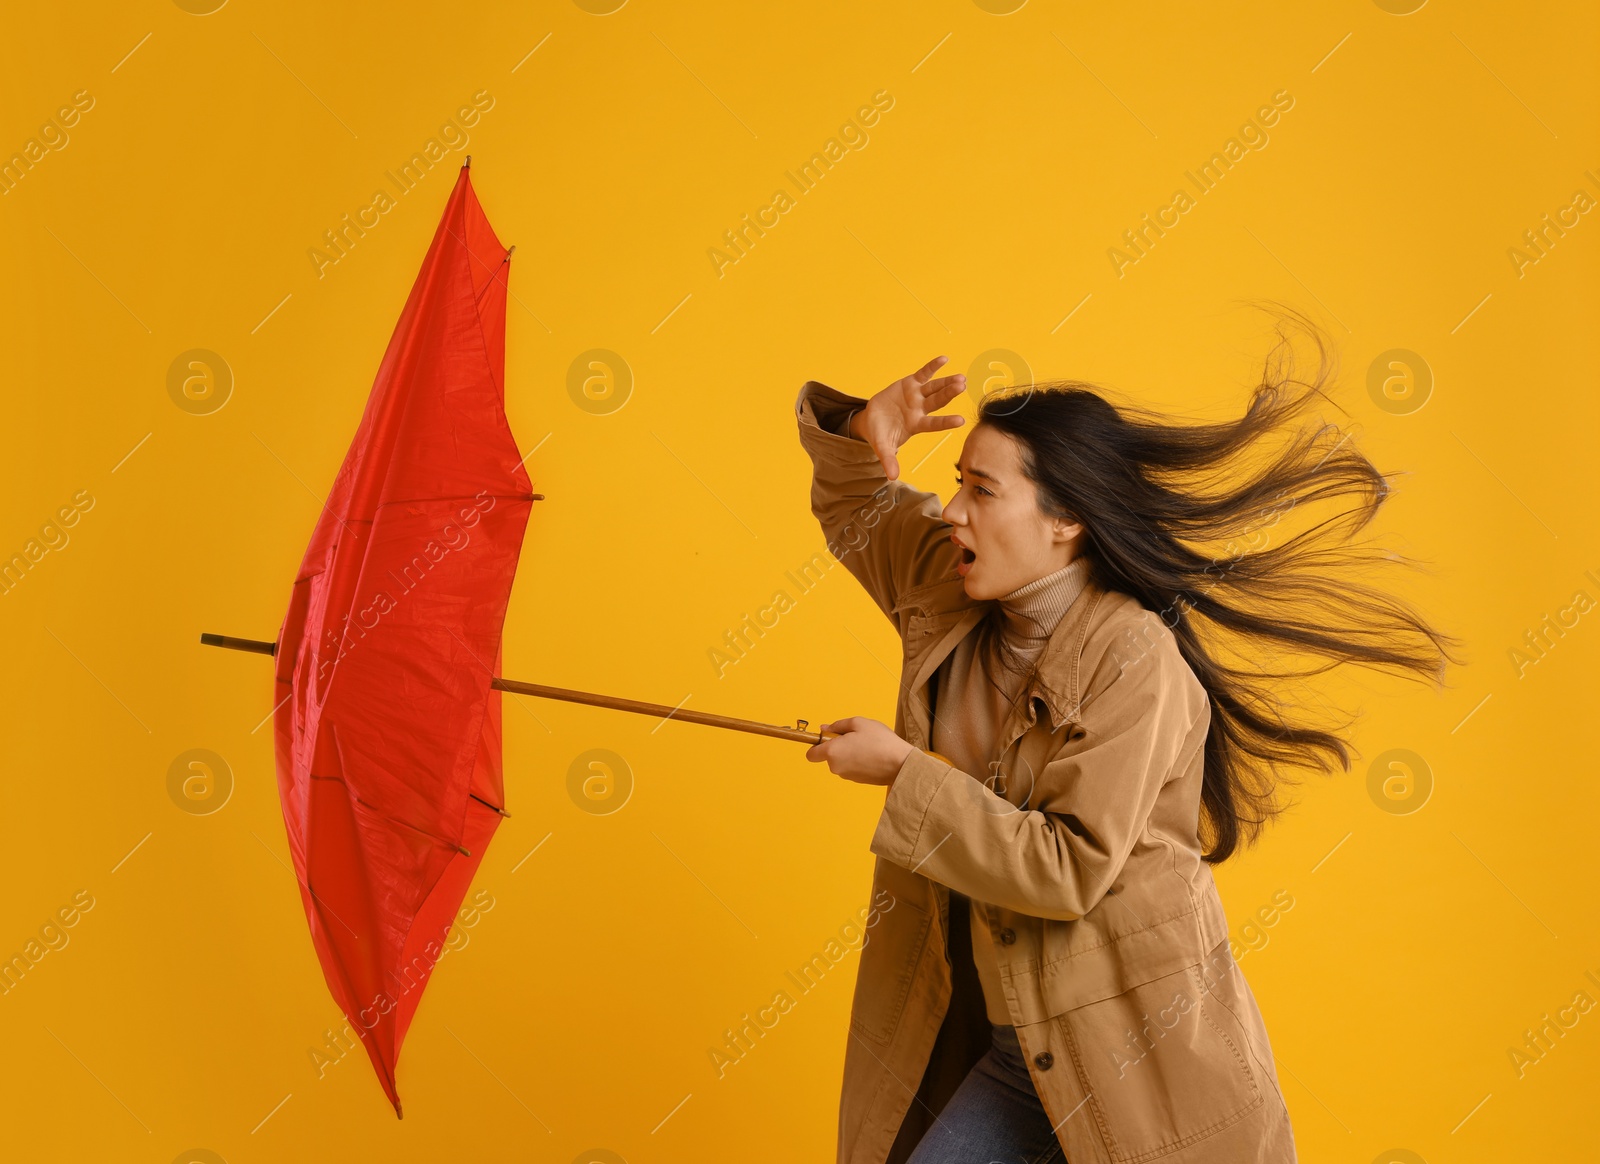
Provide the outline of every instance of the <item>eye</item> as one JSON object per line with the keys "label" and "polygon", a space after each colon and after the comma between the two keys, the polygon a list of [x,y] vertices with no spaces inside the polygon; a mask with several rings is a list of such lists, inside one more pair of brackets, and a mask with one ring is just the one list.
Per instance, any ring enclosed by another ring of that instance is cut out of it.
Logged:
{"label": "eye", "polygon": [[[988,496],[993,496],[992,492],[986,488],[980,485],[974,485],[974,491],[981,495]],[[956,478],[956,483],[959,488],[964,487],[964,479],[958,474]]]}

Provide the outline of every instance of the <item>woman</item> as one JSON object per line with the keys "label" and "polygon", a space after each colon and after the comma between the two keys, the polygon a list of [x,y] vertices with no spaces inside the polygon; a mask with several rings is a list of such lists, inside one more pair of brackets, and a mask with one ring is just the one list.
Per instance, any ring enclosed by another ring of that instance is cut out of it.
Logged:
{"label": "woman", "polygon": [[[1347,662],[1433,679],[1452,644],[1400,601],[1338,572],[1386,556],[1347,545],[1387,497],[1387,480],[1333,426],[1292,426],[1321,393],[1331,368],[1315,325],[1291,313],[1316,339],[1322,359],[1309,382],[1296,381],[1286,331],[1242,419],[1182,426],[1072,381],[1034,385],[986,397],[957,462],[956,491],[948,506],[900,481],[896,450],[913,434],[959,428],[965,418],[933,415],[965,390],[962,375],[936,377],[943,356],[866,400],[808,381],[796,401],[801,442],[813,460],[812,507],[835,553],[895,625],[905,649],[895,728],[860,715],[822,726],[836,735],[806,753],[842,778],[888,789],[870,849],[876,854],[873,901],[893,897],[862,951],[845,1064],[838,1147],[840,1164],[1046,1161],[1188,1164],[1294,1161],[1295,1145],[1263,1019],[1233,956],[1211,867],[1250,842],[1278,811],[1282,766],[1350,766],[1340,732],[1295,719],[1278,699],[1284,683]],[[1333,502],[1333,514],[1275,542],[1285,516]],[[1269,454],[1263,441],[1281,430],[1287,441]]]}

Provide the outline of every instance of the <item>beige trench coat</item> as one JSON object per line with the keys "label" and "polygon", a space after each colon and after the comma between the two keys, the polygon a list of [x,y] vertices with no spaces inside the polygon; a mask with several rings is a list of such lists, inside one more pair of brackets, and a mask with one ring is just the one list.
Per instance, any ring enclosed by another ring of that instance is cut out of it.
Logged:
{"label": "beige trench coat", "polygon": [[[990,1030],[971,959],[967,899],[984,902],[1008,1006],[1035,1087],[1069,1164],[1283,1164],[1297,1157],[1262,1015],[1230,949],[1227,919],[1197,835],[1209,701],[1160,616],[1130,596],[1089,582],[1052,634],[1024,705],[1001,732],[997,775],[974,777],[920,750],[910,753],[890,789],[869,847],[876,857],[872,897],[894,897],[862,951],[852,1008],[839,1115],[838,1162],[848,1164],[902,1162],[971,1065],[987,1050]],[[845,414],[866,402],[812,380],[795,402],[800,438],[814,465],[811,502],[830,547],[894,624],[905,648],[894,730],[918,749],[930,748],[934,671],[991,604],[966,598],[939,498],[887,477],[868,445],[836,431]]]}

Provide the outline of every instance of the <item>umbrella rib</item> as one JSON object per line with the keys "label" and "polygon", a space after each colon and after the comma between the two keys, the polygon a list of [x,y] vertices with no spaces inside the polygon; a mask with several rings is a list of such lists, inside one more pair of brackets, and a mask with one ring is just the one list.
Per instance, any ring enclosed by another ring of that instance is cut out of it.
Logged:
{"label": "umbrella rib", "polygon": [[[500,270],[510,259],[516,248],[515,244],[506,251],[502,259],[490,272],[489,280],[475,298],[475,308],[481,305],[483,295],[494,283],[499,283],[509,291],[508,286],[499,278]],[[476,261],[487,270],[489,264],[477,257],[465,240],[458,235],[446,225],[444,229],[462,248],[470,260]]]}
{"label": "umbrella rib", "polygon": [[[339,760],[341,772],[337,777],[325,776],[321,779],[333,779],[344,785],[347,795],[382,819],[412,830],[438,843],[449,846],[466,855],[471,856],[470,852],[458,843],[448,840],[390,815],[361,797],[343,774],[347,769],[344,759],[344,751],[339,736],[336,723],[330,722],[329,727]],[[312,773],[312,779],[318,778]]]}
{"label": "umbrella rib", "polygon": [[504,809],[491,803],[485,799],[473,794],[469,793],[470,799],[475,800],[502,816],[508,818],[511,816]]}
{"label": "umbrella rib", "polygon": [[[469,495],[389,499],[378,503],[375,509],[379,509],[400,504],[413,504],[446,501],[474,501],[482,494]],[[544,494],[507,493],[489,495],[497,500],[512,500],[517,501],[544,500]]]}
{"label": "umbrella rib", "polygon": [[[475,306],[481,306],[483,298],[490,286],[500,282],[502,286],[506,285],[498,279],[498,267],[475,300]],[[513,246],[506,254],[501,262],[501,266],[508,262],[515,247]]]}
{"label": "umbrella rib", "polygon": [[456,843],[392,816],[363,799],[352,790],[351,794],[355,801],[367,808],[386,821],[412,830],[436,842],[453,848],[465,855],[471,856],[470,851]]}

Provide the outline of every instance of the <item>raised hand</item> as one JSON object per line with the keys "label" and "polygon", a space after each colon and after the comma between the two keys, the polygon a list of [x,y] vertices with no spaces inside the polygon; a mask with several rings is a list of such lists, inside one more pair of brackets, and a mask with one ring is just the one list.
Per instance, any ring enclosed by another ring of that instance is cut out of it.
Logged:
{"label": "raised hand", "polygon": [[965,375],[959,373],[935,379],[933,374],[949,360],[940,355],[912,374],[893,383],[872,397],[864,409],[851,418],[850,433],[869,444],[881,462],[888,480],[896,480],[899,474],[897,451],[913,434],[956,428],[966,423],[961,415],[931,416],[965,390]]}

